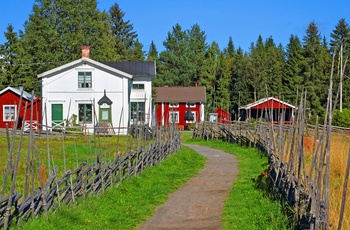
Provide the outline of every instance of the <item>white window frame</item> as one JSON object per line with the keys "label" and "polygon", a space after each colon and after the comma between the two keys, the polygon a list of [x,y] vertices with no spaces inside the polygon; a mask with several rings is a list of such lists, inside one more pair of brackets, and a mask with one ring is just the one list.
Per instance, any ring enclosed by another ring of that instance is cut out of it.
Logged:
{"label": "white window frame", "polygon": [[170,111],[169,114],[169,123],[172,123],[170,124],[174,123],[172,119],[172,115],[175,114],[176,114],[176,119],[175,124],[178,124],[179,122],[179,112],[177,111]]}
{"label": "white window frame", "polygon": [[[132,89],[135,90],[145,90],[145,84],[143,83],[133,83],[132,85]],[[141,88],[139,87],[142,86]]]}
{"label": "white window frame", "polygon": [[[190,104],[190,108],[195,108],[196,107],[196,103],[189,103]],[[187,102],[186,104],[186,108],[188,108],[188,104]]]}
{"label": "white window frame", "polygon": [[[79,71],[78,74],[78,88],[82,89],[86,89],[87,87],[87,89],[92,88],[92,72],[90,71]],[[88,83],[86,80],[86,76],[87,78],[86,74],[89,73],[90,75],[90,80]],[[83,82],[81,81],[80,80],[81,74],[84,74],[82,75],[83,79]]]}
{"label": "white window frame", "polygon": [[179,108],[179,103],[169,103],[169,108]]}
{"label": "white window frame", "polygon": [[[17,105],[3,105],[3,121],[6,122],[11,122],[16,120],[17,114]],[[6,113],[5,108],[7,107],[12,108],[10,107],[14,108],[14,117],[12,119],[8,118],[6,118]]]}
{"label": "white window frame", "polygon": [[187,123],[196,123],[197,122],[196,119],[196,111],[191,111],[192,115],[193,115],[194,119],[193,121],[187,121]]}

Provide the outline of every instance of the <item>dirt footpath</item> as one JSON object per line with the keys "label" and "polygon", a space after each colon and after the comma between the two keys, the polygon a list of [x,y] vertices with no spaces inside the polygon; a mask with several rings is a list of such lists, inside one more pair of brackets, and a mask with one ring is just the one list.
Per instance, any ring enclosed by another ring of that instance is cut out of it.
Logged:
{"label": "dirt footpath", "polygon": [[185,144],[207,158],[204,168],[199,173],[196,178],[192,178],[186,182],[184,186],[173,193],[169,195],[168,201],[157,209],[155,215],[141,225],[140,230],[167,229],[179,229],[183,230],[198,229],[208,230],[211,229],[221,229],[221,216],[224,202],[228,197],[232,184],[238,173],[237,164],[237,160],[234,156],[221,151],[202,146]]}

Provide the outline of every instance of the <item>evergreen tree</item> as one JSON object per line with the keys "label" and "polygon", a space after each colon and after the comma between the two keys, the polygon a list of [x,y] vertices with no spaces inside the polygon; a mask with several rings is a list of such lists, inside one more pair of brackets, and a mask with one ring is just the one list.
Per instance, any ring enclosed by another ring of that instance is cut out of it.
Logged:
{"label": "evergreen tree", "polygon": [[350,50],[350,27],[343,17],[339,21],[335,28],[331,34],[330,46],[332,52],[335,52],[336,56],[337,63],[335,65],[339,68],[335,68],[335,80],[337,76],[338,77],[340,92],[340,98],[339,102],[340,106],[340,112],[342,112],[343,102],[345,102],[345,106],[350,107],[350,97],[348,96],[350,92],[350,84],[343,81],[344,77],[348,75],[349,71],[346,65]]}
{"label": "evergreen tree", "polygon": [[326,60],[324,55],[327,55],[327,50],[322,46],[321,41],[321,36],[315,23],[316,22],[311,22],[308,27],[306,34],[303,38],[304,44],[304,48],[305,66],[303,75],[304,77],[304,84],[307,91],[307,100],[310,104],[311,112],[313,115],[317,115],[322,116],[325,110],[322,105],[325,105],[327,98],[327,93],[329,78],[324,71],[327,66]]}
{"label": "evergreen tree", "polygon": [[206,88],[207,107],[206,107],[205,111],[210,112],[214,112],[216,104],[214,103],[216,100],[216,78],[219,66],[219,60],[218,60],[220,53],[219,45],[215,42],[213,42],[209,47],[205,55],[203,66],[204,69],[203,76],[200,83],[201,86],[205,86]]}
{"label": "evergreen tree", "polygon": [[218,57],[218,66],[216,74],[215,94],[215,99],[214,103],[218,109],[220,107],[226,109],[224,110],[229,110],[230,104],[230,74],[231,72],[223,54],[221,52]]}
{"label": "evergreen tree", "polygon": [[160,53],[160,58],[159,73],[155,79],[154,82],[156,86],[162,86],[166,85],[171,86],[190,86],[192,81],[191,79],[191,75],[188,70],[192,68],[189,62],[188,51],[188,37],[187,32],[183,30],[179,24],[176,24],[173,28],[173,32],[168,32],[168,35],[166,39],[163,43],[165,50]]}
{"label": "evergreen tree", "polygon": [[[248,54],[244,53],[242,49],[238,48],[235,60],[234,68],[232,74],[232,81],[231,83],[233,86],[231,90],[231,111],[233,110],[237,114],[239,114],[238,108],[253,101],[253,98],[251,93],[253,90],[248,83],[248,78],[250,71],[250,60]],[[238,115],[235,117],[238,118]]]}
{"label": "evergreen tree", "polygon": [[340,47],[343,46],[343,51],[346,56],[348,56],[348,52],[350,52],[350,28],[348,24],[344,18],[343,18],[339,20],[338,23],[335,28],[332,32],[331,35],[330,46],[331,50],[336,50],[338,54],[339,50],[340,52]]}
{"label": "evergreen tree", "polygon": [[234,99],[234,87],[236,80],[236,76],[234,76],[234,72],[236,63],[236,53],[232,39],[232,37],[229,37],[229,41],[227,46],[223,51],[223,56],[226,63],[227,68],[230,73],[229,78],[230,83],[229,87],[230,97],[230,103],[229,110],[231,111],[233,108],[235,103],[231,103]]}
{"label": "evergreen tree", "polygon": [[266,40],[265,44],[266,54],[266,64],[265,62],[266,67],[267,87],[267,94],[269,94],[265,96],[280,96],[282,87],[282,76],[284,65],[285,60],[284,59],[284,52],[281,44],[279,47],[276,47],[275,43],[272,37],[270,37]]}
{"label": "evergreen tree", "polygon": [[231,58],[233,58],[235,55],[235,50],[234,45],[232,39],[232,38],[230,35],[228,44],[227,48],[224,49],[224,53],[226,57],[227,56]]}
{"label": "evergreen tree", "polygon": [[0,58],[1,56],[0,63],[0,91],[8,86],[13,86],[11,87],[17,86],[16,84],[18,79],[16,79],[16,74],[18,71],[19,67],[17,61],[18,61],[17,52],[17,51],[19,47],[19,42],[17,34],[14,30],[13,26],[11,25],[12,24],[8,25],[7,30],[4,34],[7,40],[4,44],[0,46]]}
{"label": "evergreen tree", "polygon": [[296,96],[297,91],[301,91],[303,87],[303,67],[305,66],[303,52],[303,48],[300,39],[296,35],[291,35],[288,43],[286,49],[286,54],[287,58],[283,74],[283,80],[282,80],[284,92],[285,92],[284,96],[287,101],[295,105],[296,100]]}
{"label": "evergreen tree", "polygon": [[157,50],[156,46],[152,40],[148,53],[147,54],[147,59],[145,60],[150,61],[158,61],[159,59],[159,54]]}
{"label": "evergreen tree", "polygon": [[145,59],[145,52],[143,50],[143,46],[139,41],[137,38],[136,40],[133,45],[134,46],[130,49],[129,56],[129,60],[132,61],[144,61]]}
{"label": "evergreen tree", "polygon": [[253,90],[254,101],[255,101],[261,98],[266,97],[266,88],[268,81],[267,82],[266,61],[267,59],[265,45],[264,43],[261,35],[259,35],[256,44],[252,43],[251,46],[250,50],[251,66],[252,64],[251,72],[249,78],[249,84],[252,86]]}
{"label": "evergreen tree", "polygon": [[[130,56],[134,56],[135,51],[135,43],[138,36],[136,32],[134,31],[133,26],[130,22],[130,20],[124,20],[125,13],[124,13],[116,2],[109,10],[110,24],[115,41],[115,47],[116,53],[120,55],[122,60],[133,60]],[[140,45],[138,44],[136,46]]]}
{"label": "evergreen tree", "polygon": [[179,24],[176,24],[173,28],[172,34],[169,32],[167,37],[163,44],[166,50],[160,53],[159,64],[159,73],[157,79],[154,81],[156,85],[160,86],[164,85],[179,86],[194,86],[200,84],[201,79],[204,75],[205,70],[203,66],[205,54],[207,50],[206,37],[205,33],[200,28],[197,24],[193,25],[190,30],[183,30]]}
{"label": "evergreen tree", "polygon": [[190,67],[192,69],[188,69],[188,74],[189,72],[191,80],[191,84],[192,86],[196,85],[199,85],[202,77],[203,77],[204,70],[203,65],[205,57],[205,54],[208,48],[207,44],[206,43],[206,36],[204,31],[201,31],[200,27],[197,23],[191,27],[191,29],[187,31],[188,39],[189,39],[188,44],[188,53],[187,53],[189,61]]}
{"label": "evergreen tree", "polygon": [[[2,89],[8,86],[15,87],[23,87],[26,91],[37,90],[39,87],[39,81],[33,77],[28,60],[24,58],[24,52],[22,43],[18,36],[16,32],[13,31],[13,26],[9,25],[7,28],[7,32],[5,32],[5,37],[7,38],[7,42],[0,46],[0,56],[3,56],[0,60],[0,66],[2,66],[0,73],[0,88]],[[35,92],[38,93],[38,91]]]}

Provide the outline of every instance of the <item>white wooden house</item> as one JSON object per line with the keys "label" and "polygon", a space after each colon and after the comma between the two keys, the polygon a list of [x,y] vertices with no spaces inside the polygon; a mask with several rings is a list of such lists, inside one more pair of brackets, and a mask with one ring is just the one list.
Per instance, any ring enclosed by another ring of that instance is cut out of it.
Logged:
{"label": "white wooden house", "polygon": [[42,123],[45,129],[46,125],[49,129],[62,128],[66,125],[65,121],[72,122],[72,118],[76,117],[76,124],[84,125],[90,133],[102,126],[111,133],[112,132],[117,133],[120,126],[120,132],[125,133],[128,126],[133,122],[142,122],[149,123],[152,119],[151,105],[152,95],[152,80],[155,76],[155,62],[109,62],[103,63],[95,61],[89,58],[89,52],[87,55],[83,49],[83,57],[79,59],[45,72],[38,75],[42,82],[42,100],[43,116]]}

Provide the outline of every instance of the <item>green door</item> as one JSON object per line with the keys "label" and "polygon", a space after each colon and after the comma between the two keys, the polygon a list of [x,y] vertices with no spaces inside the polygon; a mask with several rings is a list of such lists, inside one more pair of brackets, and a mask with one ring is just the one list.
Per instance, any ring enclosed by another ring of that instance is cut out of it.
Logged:
{"label": "green door", "polygon": [[64,125],[63,122],[63,104],[53,104],[51,105],[52,117],[52,129],[62,129]]}

